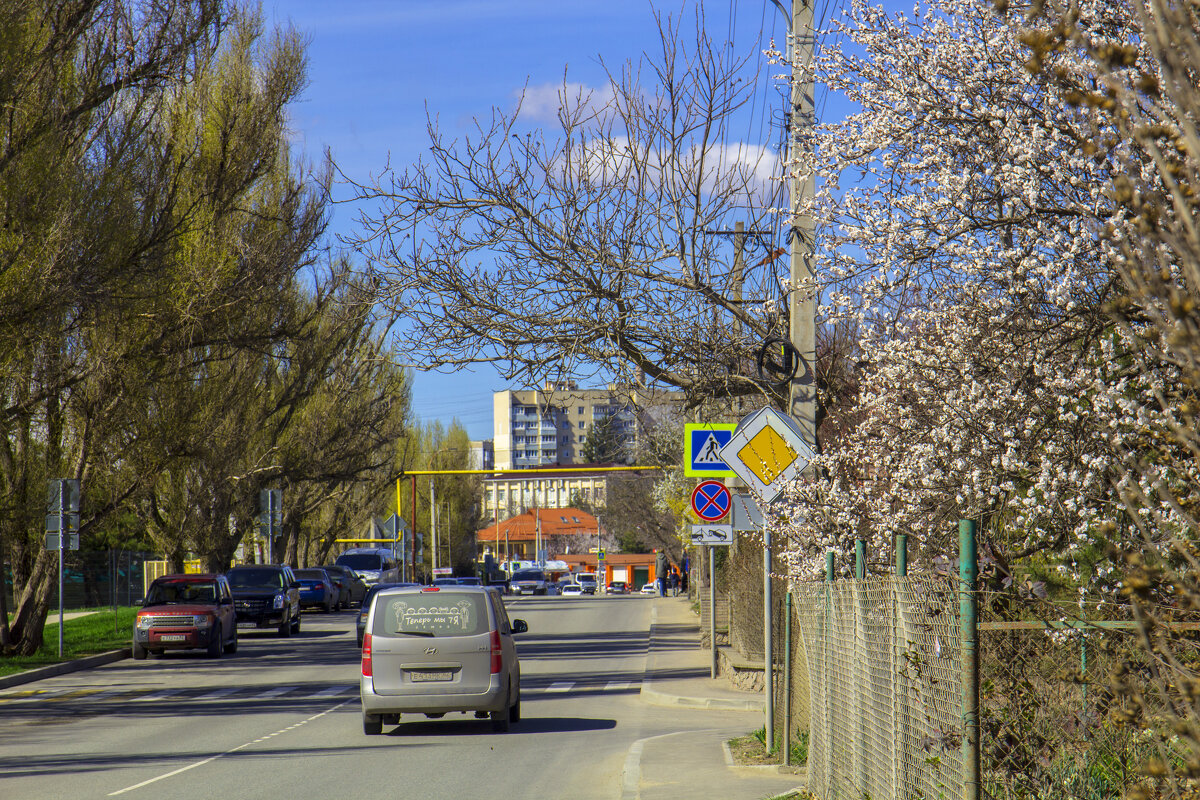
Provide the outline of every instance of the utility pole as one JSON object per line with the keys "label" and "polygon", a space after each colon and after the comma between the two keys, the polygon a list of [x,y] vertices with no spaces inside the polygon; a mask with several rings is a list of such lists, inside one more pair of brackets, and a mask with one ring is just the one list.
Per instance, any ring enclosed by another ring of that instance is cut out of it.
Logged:
{"label": "utility pole", "polygon": [[[790,14],[781,0],[771,0],[788,19],[788,58],[791,68],[790,106],[788,118],[786,159],[791,174],[789,182],[790,223],[789,232],[789,340],[799,359],[789,385],[788,413],[796,421],[807,443],[818,453],[816,434],[815,325],[816,293],[812,265],[815,243],[815,224],[809,208],[815,195],[815,176],[812,171],[813,135],[815,124],[814,88],[810,75],[815,45],[815,0],[792,0]],[[768,752],[774,747],[774,722],[770,568],[773,561],[769,531],[764,527],[764,559],[765,743]],[[797,160],[810,155],[803,177],[797,173]]]}
{"label": "utility pole", "polygon": [[437,508],[435,498],[435,486],[434,477],[430,475],[430,513],[431,517],[430,524],[432,555],[431,567],[435,569],[438,567],[438,540],[437,517]]}
{"label": "utility pole", "polygon": [[[815,243],[815,225],[811,212],[804,208],[815,196],[815,176],[810,168],[804,178],[793,173],[789,182],[791,217],[789,236],[790,268],[789,339],[799,354],[800,362],[790,385],[789,412],[799,425],[808,443],[816,452],[815,310],[816,302],[812,263]],[[796,159],[812,153],[815,121],[814,88],[811,79],[806,77],[814,58],[815,33],[814,26],[814,0],[792,0],[790,27],[791,54],[791,110],[788,134],[788,159],[794,171]]]}

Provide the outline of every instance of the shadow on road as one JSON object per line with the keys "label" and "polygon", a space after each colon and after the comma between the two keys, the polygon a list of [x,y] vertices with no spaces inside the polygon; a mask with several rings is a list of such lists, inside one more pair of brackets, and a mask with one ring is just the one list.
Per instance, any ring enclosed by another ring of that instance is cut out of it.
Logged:
{"label": "shadow on road", "polygon": [[460,720],[425,720],[414,715],[412,723],[403,718],[401,724],[388,732],[388,737],[403,738],[414,736],[511,735],[545,733],[565,733],[614,729],[617,724],[616,720],[564,717],[524,717],[521,722],[513,724],[508,734],[493,734],[489,720],[464,719]]}

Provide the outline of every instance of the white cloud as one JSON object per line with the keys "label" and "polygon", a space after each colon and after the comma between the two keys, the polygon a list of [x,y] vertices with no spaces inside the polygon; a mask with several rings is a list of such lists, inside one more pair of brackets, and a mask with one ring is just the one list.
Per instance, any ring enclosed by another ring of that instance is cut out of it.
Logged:
{"label": "white cloud", "polygon": [[550,121],[557,119],[560,109],[566,107],[573,108],[584,107],[591,112],[595,112],[613,100],[613,92],[610,86],[594,87],[576,82],[542,84],[528,87],[513,93],[521,105],[522,117],[532,120]]}

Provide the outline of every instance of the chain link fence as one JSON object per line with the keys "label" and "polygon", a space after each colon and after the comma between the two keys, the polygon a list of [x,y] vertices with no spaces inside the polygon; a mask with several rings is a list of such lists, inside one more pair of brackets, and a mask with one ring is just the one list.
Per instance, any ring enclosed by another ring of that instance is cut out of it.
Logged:
{"label": "chain link fence", "polygon": [[945,578],[911,577],[874,580],[799,584],[794,589],[810,686],[811,721],[808,766],[809,790],[818,797],[869,797],[879,799],[961,797],[961,699],[962,674],[954,587]]}
{"label": "chain link fence", "polygon": [[[119,605],[125,606],[132,605],[143,595],[143,578],[146,562],[158,557],[154,553],[120,550],[103,551],[67,551],[64,555],[63,605],[68,608],[92,608]],[[11,571],[6,570],[3,574],[7,607],[10,611],[15,607]],[[58,605],[58,585],[56,580],[53,585],[50,605],[55,609]]]}
{"label": "chain link fence", "polygon": [[[997,800],[1115,800],[1122,797],[1144,797],[1156,774],[1169,775],[1196,760],[1189,727],[1200,693],[1200,621],[1173,607],[1157,607],[1135,622],[1131,606],[1118,604],[1057,604],[1015,592],[977,592],[969,605],[978,620],[978,673],[973,675],[965,653],[958,579],[947,576],[925,576],[798,584],[793,587],[811,692],[811,725],[808,768],[809,788],[815,797],[890,800],[975,796]],[[973,792],[966,686],[978,685],[978,795]]]}
{"label": "chain link fence", "polygon": [[1192,665],[1184,671],[1195,675],[1198,624],[1184,620],[1167,608],[1157,615],[1166,622],[1150,634],[1130,618],[1129,606],[1090,604],[1086,618],[1078,605],[1068,608],[1025,598],[993,594],[981,596],[980,651],[981,772],[982,796],[1005,800],[1104,800],[1126,796],[1145,781],[1147,765],[1154,761],[1180,763],[1187,755],[1166,721],[1177,716],[1152,689],[1151,672],[1160,659]]}

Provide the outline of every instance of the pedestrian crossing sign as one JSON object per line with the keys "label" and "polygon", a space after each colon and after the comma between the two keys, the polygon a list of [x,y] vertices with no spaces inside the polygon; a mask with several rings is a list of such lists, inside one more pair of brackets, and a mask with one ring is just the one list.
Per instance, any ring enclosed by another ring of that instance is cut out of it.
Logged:
{"label": "pedestrian crossing sign", "polygon": [[731,440],[736,424],[732,423],[694,423],[685,425],[684,444],[684,475],[694,477],[732,477],[736,474],[726,463],[720,455],[720,450]]}

